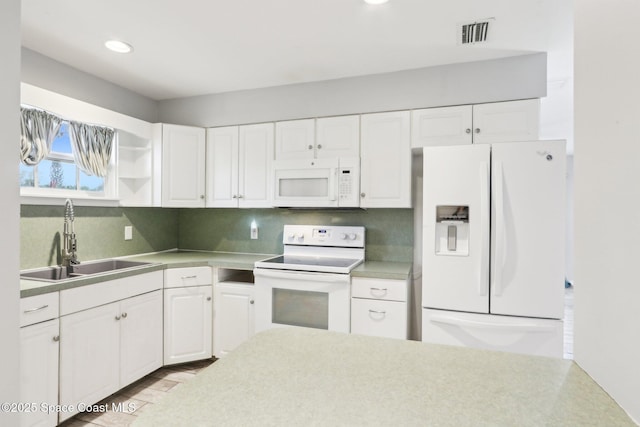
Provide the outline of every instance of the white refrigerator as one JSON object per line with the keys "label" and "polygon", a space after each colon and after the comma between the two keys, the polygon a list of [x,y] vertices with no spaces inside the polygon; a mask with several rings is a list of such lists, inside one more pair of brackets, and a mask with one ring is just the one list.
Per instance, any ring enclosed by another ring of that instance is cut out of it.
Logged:
{"label": "white refrigerator", "polygon": [[423,242],[422,341],[556,357],[563,355],[563,333],[565,230],[565,181],[566,159],[564,140],[523,142],[434,147],[425,147],[423,153]]}

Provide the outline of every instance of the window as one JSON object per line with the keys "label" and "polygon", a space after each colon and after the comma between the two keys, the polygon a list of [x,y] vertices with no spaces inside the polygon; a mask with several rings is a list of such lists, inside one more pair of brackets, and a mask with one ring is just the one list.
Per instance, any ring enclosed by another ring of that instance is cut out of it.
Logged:
{"label": "window", "polygon": [[38,199],[24,199],[22,203],[30,203],[38,200],[42,201],[41,197],[65,197],[99,199],[108,200],[116,195],[115,190],[114,155],[109,163],[109,172],[106,177],[102,177],[90,175],[81,170],[76,164],[71,147],[72,143],[69,136],[69,121],[63,121],[52,143],[50,154],[36,165],[32,166],[20,162],[20,196],[34,197]]}
{"label": "window", "polygon": [[[43,160],[35,166],[31,166],[20,163],[20,183],[21,189],[28,188],[34,190],[27,190],[28,194],[35,193],[42,194],[52,192],[48,189],[54,189],[53,192],[58,192],[62,190],[86,192],[89,196],[104,196],[105,188],[105,178],[88,175],[76,166],[72,152],[71,142],[69,138],[69,122],[63,122],[52,143],[50,154]],[[35,189],[42,189],[40,192]]]}

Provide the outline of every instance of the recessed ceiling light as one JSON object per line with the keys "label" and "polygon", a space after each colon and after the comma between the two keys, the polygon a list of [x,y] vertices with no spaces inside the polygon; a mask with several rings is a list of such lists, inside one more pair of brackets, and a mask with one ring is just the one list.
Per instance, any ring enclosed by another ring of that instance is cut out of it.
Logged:
{"label": "recessed ceiling light", "polygon": [[129,44],[128,43],[117,40],[109,40],[105,42],[105,46],[110,50],[114,52],[121,53],[129,53],[133,51],[133,47]]}
{"label": "recessed ceiling light", "polygon": [[367,4],[374,5],[378,5],[386,3],[389,0],[364,0]]}

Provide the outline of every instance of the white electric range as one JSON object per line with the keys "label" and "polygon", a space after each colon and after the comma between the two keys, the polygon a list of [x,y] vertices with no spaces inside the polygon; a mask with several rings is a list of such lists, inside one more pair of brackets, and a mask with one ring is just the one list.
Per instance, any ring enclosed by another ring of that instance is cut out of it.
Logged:
{"label": "white electric range", "polygon": [[255,309],[256,331],[277,327],[307,327],[344,332],[350,332],[350,272],[365,259],[365,228],[360,226],[339,226],[285,225],[283,232],[284,254],[257,262],[254,267],[255,285]]}

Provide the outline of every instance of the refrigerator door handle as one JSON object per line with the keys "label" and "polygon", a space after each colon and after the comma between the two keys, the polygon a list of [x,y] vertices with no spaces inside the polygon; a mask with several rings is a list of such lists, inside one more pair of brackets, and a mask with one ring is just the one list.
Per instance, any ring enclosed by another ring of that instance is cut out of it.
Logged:
{"label": "refrigerator door handle", "polygon": [[506,264],[507,243],[506,236],[505,211],[504,189],[503,166],[503,162],[497,162],[496,167],[496,174],[494,186],[495,206],[495,220],[496,228],[495,243],[496,241],[494,257],[495,256],[493,275],[493,279],[492,288],[494,297],[502,295],[503,289],[503,271]]}
{"label": "refrigerator door handle", "polygon": [[488,289],[489,281],[487,271],[489,264],[489,243],[488,241],[490,228],[489,219],[489,166],[487,162],[481,162],[479,170],[480,178],[480,216],[481,256],[478,277],[478,294],[484,296],[488,294]]}
{"label": "refrigerator door handle", "polygon": [[523,322],[523,323],[506,324],[486,322],[481,321],[464,319],[443,315],[433,315],[430,320],[433,323],[437,323],[461,327],[484,329],[503,329],[512,331],[529,332],[548,332],[554,330],[554,326]]}

